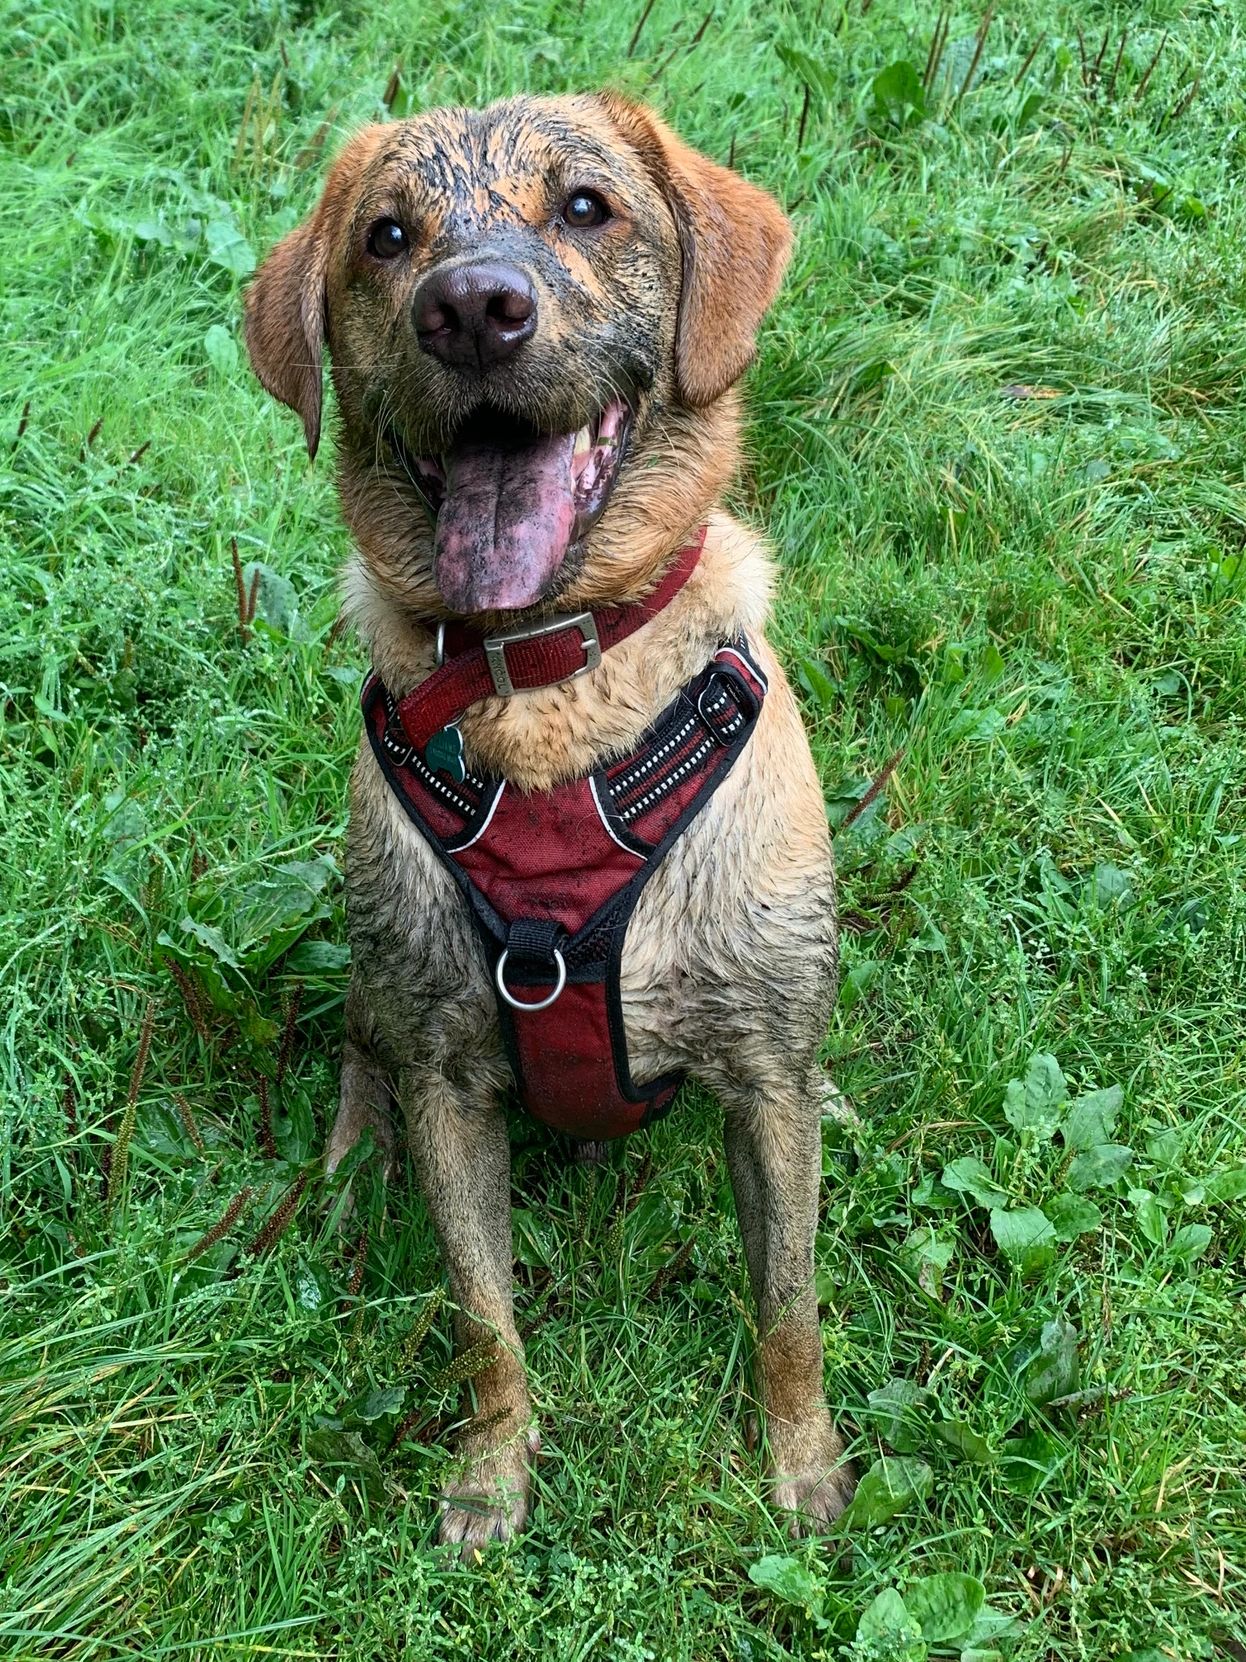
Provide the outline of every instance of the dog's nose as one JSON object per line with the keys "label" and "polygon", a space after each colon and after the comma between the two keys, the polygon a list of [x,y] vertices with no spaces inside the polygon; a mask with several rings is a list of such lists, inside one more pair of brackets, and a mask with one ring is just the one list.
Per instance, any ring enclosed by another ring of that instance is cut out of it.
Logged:
{"label": "dog's nose", "polygon": [[432,271],[422,282],[413,300],[414,321],[420,348],[452,368],[471,371],[489,368],[509,356],[537,328],[537,296],[531,281],[520,269],[503,263],[481,262]]}

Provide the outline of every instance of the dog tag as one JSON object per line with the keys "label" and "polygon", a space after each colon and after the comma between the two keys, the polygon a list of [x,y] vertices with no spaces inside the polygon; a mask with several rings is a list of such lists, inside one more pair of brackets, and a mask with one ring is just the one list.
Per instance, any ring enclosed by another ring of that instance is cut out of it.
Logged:
{"label": "dog tag", "polygon": [[425,748],[424,759],[430,769],[443,772],[456,783],[462,782],[466,775],[462,735],[457,725],[451,723],[432,735]]}

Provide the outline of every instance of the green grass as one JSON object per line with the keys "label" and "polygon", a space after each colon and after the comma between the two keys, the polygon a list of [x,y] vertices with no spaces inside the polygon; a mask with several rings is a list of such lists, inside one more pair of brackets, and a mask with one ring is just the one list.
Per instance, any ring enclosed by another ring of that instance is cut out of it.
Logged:
{"label": "green grass", "polygon": [[[980,13],[956,10],[923,118],[872,91],[880,70],[925,61],[935,18],[916,4],[721,3],[694,47],[701,10],[528,0],[508,7],[208,0],[35,4],[7,10],[2,123],[0,769],[3,1302],[0,1306],[0,1648],[12,1657],[678,1658],[920,1657],[920,1643],[853,1635],[877,1594],[950,1569],[976,1576],[1013,1626],[991,1648],[1024,1659],[1246,1657],[1245,1206],[1231,1174],[1246,1165],[1246,738],[1243,30],[1234,4],[1005,5],[962,97]],[[375,116],[396,58],[409,105],[614,82],[654,99],[693,141],[771,187],[793,210],[800,246],[750,384],[754,418],[740,510],[770,529],[784,572],[775,637],[800,686],[835,824],[892,755],[903,753],[876,804],[839,833],[847,974],[826,1054],[861,1123],[828,1127],[821,1263],[828,1390],[863,1466],[903,1457],[922,1491],[890,1521],[792,1549],[769,1516],[745,1433],[750,1309],[713,1108],[693,1102],[601,1171],[570,1170],[539,1134],[517,1126],[518,1296],[545,1439],[531,1532],[469,1569],[434,1548],[434,1504],[458,1397],[430,1229],[406,1180],[340,1227],[313,1157],[333,1106],[344,978],[338,877],[361,659],[332,629],[343,551],[326,459],[309,471],[295,419],[264,400],[236,349],[244,268],[311,203],[327,155],[350,125]],[[1129,1170],[1088,1191],[1087,1231],[1011,1264],[981,1203],[940,1181],[949,1163],[977,1156],[1017,1209],[1067,1193],[1074,1137],[1009,1122],[1004,1092],[1037,1052],[1056,1056],[1073,1093],[1118,1086]],[[230,543],[269,568],[249,639],[239,633]],[[245,1250],[304,1171],[295,1219],[267,1253]],[[123,1158],[127,1102],[149,1000],[154,1034]],[[277,1084],[279,1037],[294,986],[302,985],[286,1076]],[[189,1251],[247,1187],[246,1212],[193,1259]],[[1059,1363],[1043,1391],[1031,1358],[1044,1326]],[[278,1159],[265,1157],[257,1079],[267,1079]],[[171,956],[199,990],[197,1025],[177,988]]]}

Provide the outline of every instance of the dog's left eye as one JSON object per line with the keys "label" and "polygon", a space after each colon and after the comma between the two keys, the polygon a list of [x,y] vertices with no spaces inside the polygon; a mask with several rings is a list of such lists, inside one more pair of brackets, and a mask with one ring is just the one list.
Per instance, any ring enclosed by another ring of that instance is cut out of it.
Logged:
{"label": "dog's left eye", "polygon": [[568,226],[577,229],[592,228],[602,224],[611,217],[610,211],[603,200],[592,191],[577,191],[569,199],[563,209],[563,218]]}
{"label": "dog's left eye", "polygon": [[393,259],[405,251],[408,245],[407,235],[402,226],[392,219],[383,219],[376,222],[369,230],[367,238],[367,251],[378,259],[386,260]]}

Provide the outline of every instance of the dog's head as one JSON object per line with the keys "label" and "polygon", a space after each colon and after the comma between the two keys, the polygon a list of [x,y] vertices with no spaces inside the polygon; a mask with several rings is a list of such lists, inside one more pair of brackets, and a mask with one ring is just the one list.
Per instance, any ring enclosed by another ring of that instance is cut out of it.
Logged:
{"label": "dog's head", "polygon": [[313,455],[321,435],[321,349],[327,340],[341,415],[340,484],[348,521],[375,574],[395,600],[467,614],[528,608],[582,590],[594,527],[636,515],[660,488],[675,526],[688,526],[720,490],[734,447],[706,442],[714,414],[752,357],[757,327],[778,286],[791,242],[787,221],[771,196],[683,145],[652,113],[613,94],[553,99],[517,98],[481,110],[447,109],[358,133],[335,163],[316,211],[270,253],[248,292],[245,335],[262,385],[300,414]]}

